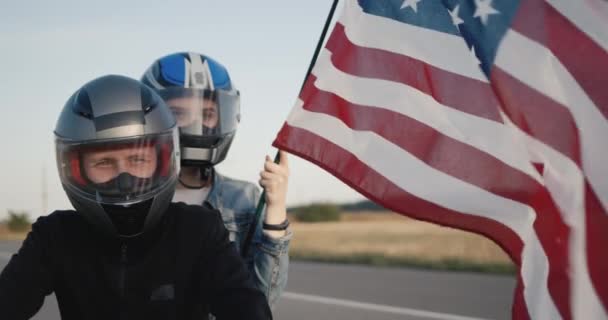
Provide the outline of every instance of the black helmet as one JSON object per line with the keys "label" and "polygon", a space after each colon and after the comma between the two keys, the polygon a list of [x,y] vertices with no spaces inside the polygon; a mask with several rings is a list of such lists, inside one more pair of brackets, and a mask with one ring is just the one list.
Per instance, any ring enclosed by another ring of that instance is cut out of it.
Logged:
{"label": "black helmet", "polygon": [[161,219],[173,196],[179,170],[178,132],[174,116],[163,101],[153,90],[136,80],[121,76],[109,75],[91,81],[75,92],[66,103],[60,115],[55,128],[57,165],[62,184],[74,208],[96,227],[111,236],[134,236],[153,228]]}
{"label": "black helmet", "polygon": [[240,98],[239,93],[234,87],[226,68],[211,58],[197,53],[186,52],[168,55],[157,60],[148,68],[142,78],[143,83],[155,89],[172,110],[176,118],[180,132],[181,157],[182,165],[187,166],[209,167],[219,163],[224,160],[232,142],[240,119]]}

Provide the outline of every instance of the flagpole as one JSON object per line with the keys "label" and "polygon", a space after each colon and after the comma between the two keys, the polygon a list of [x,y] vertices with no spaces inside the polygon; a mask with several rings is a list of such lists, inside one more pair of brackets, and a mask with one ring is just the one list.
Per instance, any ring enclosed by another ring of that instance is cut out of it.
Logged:
{"label": "flagpole", "polygon": [[[321,34],[314,52],[300,89],[300,93],[305,84],[307,79],[311,72],[317,59],[321,49],[332,19],[339,0],[334,0],[327,17]],[[252,239],[260,219],[265,203],[265,197],[266,191],[263,190],[258,202],[254,218],[248,230],[244,243],[243,242],[241,253],[243,257],[246,257],[251,244]],[[279,150],[278,150],[274,158],[274,163],[279,163]]]}

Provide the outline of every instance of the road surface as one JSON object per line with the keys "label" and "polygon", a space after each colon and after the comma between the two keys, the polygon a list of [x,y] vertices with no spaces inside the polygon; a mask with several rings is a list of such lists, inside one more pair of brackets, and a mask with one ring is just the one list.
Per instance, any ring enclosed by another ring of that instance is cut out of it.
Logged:
{"label": "road surface", "polygon": [[[443,272],[406,269],[324,264],[319,263],[291,262],[288,287],[274,312],[274,318],[284,320],[326,319],[345,320],[357,320],[372,319],[376,320],[405,319],[419,320],[428,319],[456,320],[491,319],[510,319],[510,309],[515,281],[513,277],[459,272]],[[60,319],[54,296],[50,296],[34,319],[56,320]],[[0,269],[6,265],[11,254],[17,250],[20,242],[0,241]]]}

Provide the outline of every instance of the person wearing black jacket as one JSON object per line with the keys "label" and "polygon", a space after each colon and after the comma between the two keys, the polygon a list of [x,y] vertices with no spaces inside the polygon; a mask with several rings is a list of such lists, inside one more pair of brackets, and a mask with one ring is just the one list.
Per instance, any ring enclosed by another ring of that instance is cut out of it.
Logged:
{"label": "person wearing black jacket", "polygon": [[58,168],[63,187],[75,210],[57,211],[38,219],[18,252],[0,274],[0,314],[3,319],[29,319],[38,312],[46,296],[54,292],[57,298],[62,319],[205,319],[210,312],[218,319],[273,319],[264,294],[255,288],[246,267],[231,243],[218,211],[212,208],[171,203],[179,170],[178,136],[175,119],[160,97],[149,88],[135,80],[120,76],[105,76],[87,83],[68,100],[59,118],[55,131]]}

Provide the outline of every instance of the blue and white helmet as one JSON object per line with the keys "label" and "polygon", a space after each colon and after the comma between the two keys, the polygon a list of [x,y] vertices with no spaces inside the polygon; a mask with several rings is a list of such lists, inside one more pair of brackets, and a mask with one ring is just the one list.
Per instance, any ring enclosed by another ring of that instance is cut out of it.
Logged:
{"label": "blue and white helmet", "polygon": [[224,160],[232,142],[240,119],[240,96],[238,91],[234,88],[227,70],[224,66],[209,57],[194,52],[181,52],[165,56],[155,61],[147,70],[142,78],[142,82],[156,90],[169,106],[175,115],[180,132],[181,157],[183,166],[212,166]]}

